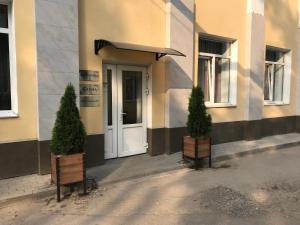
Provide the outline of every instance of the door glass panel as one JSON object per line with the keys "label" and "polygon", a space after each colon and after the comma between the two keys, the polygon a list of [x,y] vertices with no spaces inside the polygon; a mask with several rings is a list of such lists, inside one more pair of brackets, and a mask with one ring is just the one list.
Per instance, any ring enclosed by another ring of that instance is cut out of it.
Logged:
{"label": "door glass panel", "polygon": [[0,5],[0,27],[3,28],[8,28],[8,6],[6,5]]}
{"label": "door glass panel", "polygon": [[110,70],[107,70],[107,116],[108,126],[111,126],[112,124],[112,70],[108,69]]}
{"label": "door glass panel", "polygon": [[122,73],[123,97],[123,124],[131,124],[142,123],[142,72],[136,71],[123,71]]}

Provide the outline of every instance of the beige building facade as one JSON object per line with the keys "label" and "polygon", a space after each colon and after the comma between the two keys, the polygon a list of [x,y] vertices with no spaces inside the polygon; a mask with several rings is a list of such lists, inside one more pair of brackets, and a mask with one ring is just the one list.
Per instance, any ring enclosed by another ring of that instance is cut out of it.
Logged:
{"label": "beige building facade", "polygon": [[299,30],[299,0],[228,0],[224,1],[214,0],[90,0],[25,0],[0,0],[0,166],[0,179],[35,173],[43,174],[49,173],[50,163],[49,144],[57,110],[66,85],[71,82],[75,87],[81,116],[88,135],[86,141],[87,162],[89,166],[101,165],[108,159],[147,153],[151,155],[170,154],[181,150],[181,137],[186,134],[187,109],[189,96],[193,85],[200,85],[204,92],[207,108],[213,119],[212,139],[214,144],[243,140],[252,140],[272,135],[299,132],[300,97]]}

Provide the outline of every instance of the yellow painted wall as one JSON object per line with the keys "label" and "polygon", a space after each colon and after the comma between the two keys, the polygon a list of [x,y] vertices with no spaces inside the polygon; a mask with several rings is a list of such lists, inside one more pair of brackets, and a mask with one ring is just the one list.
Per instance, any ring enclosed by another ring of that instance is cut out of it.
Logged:
{"label": "yellow painted wall", "polygon": [[37,89],[36,84],[36,42],[35,37],[34,0],[26,0],[26,4],[24,4],[24,0],[13,0],[13,7],[15,19],[16,47],[16,62],[18,93],[19,116],[16,118],[0,118],[0,142],[4,142],[37,139],[37,100],[36,93]]}
{"label": "yellow painted wall", "polygon": [[[79,0],[79,31],[80,53],[80,69],[85,70],[95,70],[100,72],[100,78],[99,82],[102,95],[102,63],[125,64],[131,64],[148,66],[152,64],[154,93],[153,98],[153,127],[164,127],[164,99],[163,95],[164,91],[164,80],[165,75],[163,61],[156,62],[153,54],[128,51],[115,50],[111,48],[102,49],[99,56],[94,55],[94,39],[106,39],[112,41],[126,42],[130,43],[160,47],[165,47],[165,0],[144,0],[140,1],[134,0],[109,0],[93,1]],[[103,96],[101,96],[101,102],[100,107],[90,108],[81,108],[81,116],[84,123],[89,134],[94,134],[103,133]]]}
{"label": "yellow painted wall", "polygon": [[[152,128],[164,127],[165,81],[165,67],[163,59],[156,62],[153,54],[114,50],[110,48],[101,51],[99,56],[94,55],[94,39],[105,39],[152,46],[165,47],[166,43],[166,9],[164,0],[109,0],[93,1],[79,0],[79,29],[80,51],[80,69],[89,70],[96,70],[100,72],[100,85],[102,94],[102,64],[107,63],[136,65],[147,66],[152,65],[153,79],[153,119]],[[14,0],[14,6],[16,37],[16,53],[19,115],[17,118],[0,118],[0,142],[30,140],[37,138],[36,57],[36,50],[34,8],[34,0],[27,0],[25,5],[23,0]],[[231,38],[238,40],[238,88],[237,107],[231,108],[212,108],[208,110],[212,116],[214,122],[239,121],[244,119],[244,93],[245,87],[244,76],[246,68],[246,52],[246,1],[228,0],[224,1],[216,0],[196,0],[195,43],[195,78],[197,75],[198,33],[204,33]],[[291,115],[295,115],[296,95],[296,82],[297,36],[298,14],[297,16],[298,0],[265,0],[265,16],[266,44],[292,50],[291,104],[286,106],[264,106],[264,117],[275,117]],[[89,134],[98,133],[103,133],[103,100],[100,107],[90,108],[81,108],[81,115]]]}
{"label": "yellow painted wall", "polygon": [[246,66],[245,54],[246,44],[246,1],[228,0],[224,1],[216,0],[196,0],[196,16],[195,33],[196,31],[195,40],[195,81],[197,76],[198,60],[198,34],[202,33],[224,37],[238,40],[238,60],[237,97],[237,106],[230,108],[211,108],[207,111],[211,114],[213,122],[224,122],[244,120],[245,107],[244,100],[245,81],[244,81]]}
{"label": "yellow painted wall", "polygon": [[295,115],[296,111],[296,86],[297,64],[297,56],[298,52],[297,49],[298,27],[298,0],[265,0],[265,39],[266,45],[287,49],[290,49],[292,52],[292,63],[291,86],[291,91],[290,104],[283,106],[265,106],[263,114],[265,118],[277,117],[281,117],[286,116]]}

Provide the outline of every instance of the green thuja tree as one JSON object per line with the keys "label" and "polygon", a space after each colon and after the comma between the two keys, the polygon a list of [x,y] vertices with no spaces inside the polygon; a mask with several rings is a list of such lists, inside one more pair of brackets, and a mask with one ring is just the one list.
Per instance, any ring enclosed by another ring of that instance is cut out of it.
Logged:
{"label": "green thuja tree", "polygon": [[205,104],[204,99],[204,95],[200,87],[193,87],[191,95],[189,99],[189,103],[188,110],[189,112],[187,124],[188,131],[190,136],[193,137],[208,136],[210,133],[212,124],[211,120],[211,116],[207,113]]}
{"label": "green thuja tree", "polygon": [[74,88],[72,84],[68,84],[65,90],[64,96],[61,98],[59,111],[57,112],[57,116],[54,127],[52,133],[52,138],[50,146],[52,153],[58,155],[60,154],[65,155],[74,154],[78,153],[83,152],[83,148],[85,140],[86,134],[84,126],[81,120],[80,121],[80,116],[79,111],[76,105],[76,97]]}

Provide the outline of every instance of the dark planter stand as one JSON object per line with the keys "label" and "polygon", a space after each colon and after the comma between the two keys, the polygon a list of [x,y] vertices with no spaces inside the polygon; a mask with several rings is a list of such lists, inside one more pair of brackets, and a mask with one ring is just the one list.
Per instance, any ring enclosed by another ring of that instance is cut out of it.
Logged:
{"label": "dark planter stand", "polygon": [[196,170],[198,169],[199,165],[199,161],[205,158],[209,158],[209,167],[210,169],[212,165],[211,146],[211,138],[209,137],[201,137],[193,138],[189,136],[184,136],[182,142],[182,154],[183,160],[188,159],[194,160],[194,165]]}
{"label": "dark planter stand", "polygon": [[60,199],[60,189],[61,185],[71,184],[81,182],[83,183],[83,187],[84,195],[87,194],[86,179],[85,153],[77,153],[79,154],[65,155],[57,155],[51,154],[51,182],[55,183],[57,187],[57,200],[59,203]]}

